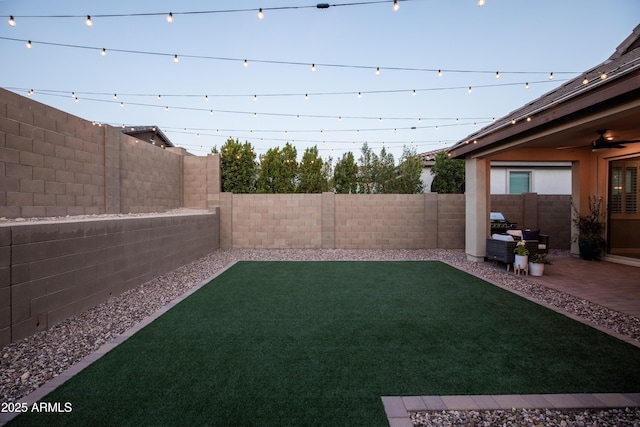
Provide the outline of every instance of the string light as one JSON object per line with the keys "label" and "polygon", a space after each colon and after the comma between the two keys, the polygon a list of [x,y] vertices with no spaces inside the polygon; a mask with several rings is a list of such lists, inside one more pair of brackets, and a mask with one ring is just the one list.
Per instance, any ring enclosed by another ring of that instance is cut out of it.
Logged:
{"label": "string light", "polygon": [[470,85],[468,88],[468,92],[469,94],[472,93],[472,88]]}
{"label": "string light", "polygon": [[169,107],[167,106],[165,106],[165,111],[168,112],[169,111]]}
{"label": "string light", "polygon": [[178,55],[176,54],[175,53],[173,61],[174,63],[178,63],[179,61]]}
{"label": "string light", "polygon": [[262,8],[260,8],[258,12],[258,19],[262,20],[264,18],[264,14]]}
{"label": "string light", "polygon": [[171,12],[167,15],[166,19],[168,23],[172,23],[173,21],[173,15]]}
{"label": "string light", "polygon": [[397,0],[394,0],[393,7],[393,11],[396,12],[398,11],[400,7]]}
{"label": "string light", "polygon": [[529,84],[527,81],[525,84],[525,89],[529,89]]}
{"label": "string light", "polygon": [[14,27],[16,26],[16,24],[15,20],[13,16],[10,16],[9,20],[8,21],[9,26]]}
{"label": "string light", "polygon": [[85,20],[86,26],[92,27],[93,23],[91,19],[90,15],[87,15],[86,22]]}
{"label": "string light", "polygon": [[495,77],[496,79],[500,78],[500,73],[498,72],[496,72]]}
{"label": "string light", "polygon": [[243,63],[243,65],[245,68],[248,67],[248,63],[246,59],[245,59]]}
{"label": "string light", "polygon": [[316,70],[315,64],[312,64],[311,69],[312,72],[315,72]]}
{"label": "string light", "polygon": [[358,92],[358,98],[362,98],[362,93],[360,92]]}
{"label": "string light", "polygon": [[205,95],[205,101],[208,102],[209,100],[209,99],[208,95]]}
{"label": "string light", "polygon": [[412,93],[413,96],[416,96],[416,90],[414,89]]}
{"label": "string light", "polygon": [[160,101],[161,101],[162,97],[160,94],[157,96],[157,100]]}
{"label": "string light", "polygon": [[[430,72],[436,72],[440,78],[444,71],[455,73],[463,73],[467,74],[472,73],[481,74],[496,73],[485,70],[461,69],[448,69],[444,70],[440,69],[436,70],[427,68],[397,67],[384,67],[387,69],[397,71]],[[94,46],[82,45],[75,45],[60,43],[41,41],[36,42],[44,45],[77,49],[83,49],[102,50],[103,48]],[[146,55],[167,56],[174,55],[166,52],[142,51],[127,49],[108,49],[112,51],[133,54]],[[317,65],[328,67],[362,69],[372,69],[377,71],[380,67],[362,65],[325,63]],[[262,60],[253,60],[257,62],[282,65],[293,65],[298,66],[302,65],[311,67],[316,64],[290,61]],[[239,58],[207,56],[203,55],[182,55],[182,56],[200,59],[222,61],[239,61]],[[510,71],[506,74],[542,74],[547,72],[535,71]],[[26,40],[4,37],[0,36],[0,40],[19,41],[25,42]],[[578,72],[568,71],[562,71],[561,74],[575,74]],[[246,68],[248,65],[248,60],[244,59],[243,64]]]}
{"label": "string light", "polygon": [[29,50],[30,49],[32,48],[32,44],[31,40],[28,40],[26,44],[26,46]]}
{"label": "string light", "polygon": [[117,94],[114,94],[113,97],[114,100],[117,100]]}
{"label": "string light", "polygon": [[380,70],[378,66],[376,69],[376,70],[375,74],[378,75],[380,75]]}
{"label": "string light", "polygon": [[210,115],[213,116],[214,114],[213,110],[210,110]]}
{"label": "string light", "polygon": [[101,56],[104,56],[102,57],[106,56],[106,52],[107,53],[105,48],[103,48],[101,52]]}
{"label": "string light", "polygon": [[553,77],[553,73],[552,71],[549,75],[548,79],[551,80],[553,80],[554,76]]}
{"label": "string light", "polygon": [[257,101],[257,95],[254,95],[253,100],[256,101]]}
{"label": "string light", "polygon": [[307,100],[309,99],[308,94],[305,94],[304,99]]}
{"label": "string light", "polygon": [[483,7],[485,4],[485,0],[478,0],[478,7]]}
{"label": "string light", "polygon": [[603,80],[607,78],[607,74],[604,72],[602,72],[600,76],[601,79]]}
{"label": "string light", "polygon": [[125,107],[124,106],[123,102],[121,102],[120,105],[121,108]]}
{"label": "string light", "polygon": [[582,83],[585,85],[587,85],[589,82],[588,78],[586,77],[584,78]]}

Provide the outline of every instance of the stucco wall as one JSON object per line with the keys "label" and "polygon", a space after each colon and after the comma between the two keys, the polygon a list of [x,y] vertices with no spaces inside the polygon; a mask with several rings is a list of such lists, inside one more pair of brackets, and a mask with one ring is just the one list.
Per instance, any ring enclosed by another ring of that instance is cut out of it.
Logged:
{"label": "stucco wall", "polygon": [[219,248],[219,214],[180,215],[71,221],[8,223],[0,226],[0,346],[33,334],[101,302],[205,255]]}

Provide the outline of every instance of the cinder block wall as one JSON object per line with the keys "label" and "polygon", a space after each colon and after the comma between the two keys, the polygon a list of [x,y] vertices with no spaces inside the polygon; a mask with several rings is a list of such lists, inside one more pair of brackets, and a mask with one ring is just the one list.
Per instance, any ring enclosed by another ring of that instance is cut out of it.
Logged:
{"label": "cinder block wall", "polygon": [[34,217],[96,214],[105,213],[105,154],[104,149],[105,129],[79,118],[0,88],[0,177],[0,217]]}
{"label": "cinder block wall", "polygon": [[443,194],[438,196],[438,214],[437,231],[430,227],[428,232],[436,232],[438,237],[437,248],[450,249],[461,249],[465,247],[465,199],[464,195],[454,194]]}
{"label": "cinder block wall", "polygon": [[409,249],[424,248],[425,240],[425,210],[424,195],[380,194],[373,195],[335,195],[335,248],[354,249],[374,248],[379,249],[395,249],[402,248]]}
{"label": "cinder block wall", "polygon": [[265,248],[269,249],[284,248],[322,248],[322,194],[273,194],[269,195],[251,194],[234,194],[232,202],[232,236],[234,248]]}
{"label": "cinder block wall", "polygon": [[0,226],[0,346],[33,334],[97,304],[205,255],[219,248],[219,213],[198,215],[151,216],[128,218],[49,222],[13,223]]}
{"label": "cinder block wall", "polygon": [[17,218],[116,213],[160,212],[183,206],[183,155],[135,139],[122,133],[120,128],[101,126],[6,90],[0,88],[0,197],[0,217]]}
{"label": "cinder block wall", "polygon": [[464,212],[464,195],[439,195],[432,193],[405,195],[340,195],[331,193],[315,194],[245,194],[219,193],[217,200],[221,214],[221,247],[225,249],[232,248],[300,248],[385,249],[450,248],[463,248],[465,227]]}
{"label": "cinder block wall", "polygon": [[121,200],[121,209],[123,213],[159,212],[182,207],[182,156],[120,133],[119,136],[121,149],[120,154]]}
{"label": "cinder block wall", "polygon": [[539,229],[543,233],[550,236],[550,246],[554,249],[570,249],[571,245],[571,195],[539,195],[535,193],[528,193],[519,195],[491,195],[491,211],[498,211],[503,213],[509,221],[517,223],[519,228]]}

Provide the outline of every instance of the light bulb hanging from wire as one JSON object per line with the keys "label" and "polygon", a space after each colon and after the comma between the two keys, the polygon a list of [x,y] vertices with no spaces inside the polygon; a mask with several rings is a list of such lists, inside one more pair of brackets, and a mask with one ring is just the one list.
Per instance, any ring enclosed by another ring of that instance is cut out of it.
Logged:
{"label": "light bulb hanging from wire", "polygon": [[485,4],[485,0],[478,0],[478,7],[483,7]]}
{"label": "light bulb hanging from wire", "polygon": [[106,56],[106,52],[107,53],[105,48],[103,48],[101,52],[101,56],[104,56],[102,57]]}
{"label": "light bulb hanging from wire", "polygon": [[9,26],[14,27],[16,26],[16,24],[15,20],[13,16],[10,16],[9,20],[8,21]]}
{"label": "light bulb hanging from wire", "polygon": [[396,12],[398,11],[400,6],[399,5],[397,0],[394,0],[393,7],[393,11]]}
{"label": "light bulb hanging from wire", "polygon": [[312,72],[315,72],[316,70],[315,64],[312,64],[311,69]]}
{"label": "light bulb hanging from wire", "polygon": [[167,15],[166,19],[168,23],[172,23],[173,21],[173,15],[171,12]]}
{"label": "light bulb hanging from wire", "polygon": [[31,40],[28,40],[26,44],[26,46],[29,50],[30,49],[32,48],[32,44]]}
{"label": "light bulb hanging from wire", "polygon": [[258,19],[262,20],[264,18],[264,14],[262,8],[260,8],[258,12]]}
{"label": "light bulb hanging from wire", "polygon": [[243,65],[245,68],[248,67],[248,61],[245,59],[243,63]]}
{"label": "light bulb hanging from wire", "polygon": [[86,26],[87,26],[91,27],[93,24],[92,20],[90,16],[91,15],[87,15],[86,22],[85,20]]}
{"label": "light bulb hanging from wire", "polygon": [[178,63],[179,61],[178,55],[176,53],[174,56],[173,62],[174,60],[174,63]]}

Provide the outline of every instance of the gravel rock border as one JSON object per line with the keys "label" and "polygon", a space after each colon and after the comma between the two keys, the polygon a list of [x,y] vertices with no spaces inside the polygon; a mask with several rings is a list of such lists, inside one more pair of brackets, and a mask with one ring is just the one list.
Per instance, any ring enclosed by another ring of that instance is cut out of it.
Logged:
{"label": "gravel rock border", "polygon": [[526,409],[507,411],[503,410],[483,411],[441,411],[414,413],[410,416],[414,427],[452,426],[486,427],[495,426],[531,426],[586,427],[623,426],[640,426],[640,408],[626,408],[622,409],[611,409],[603,410],[597,409],[579,410]]}
{"label": "gravel rock border", "polygon": [[[127,330],[166,304],[233,262],[240,260],[440,260],[455,267],[548,304],[636,340],[640,340],[640,319],[614,311],[582,299],[529,282],[522,276],[516,276],[488,263],[476,263],[468,261],[463,250],[365,250],[309,249],[255,250],[234,249],[230,250],[219,250],[169,273],[165,274],[96,306],[49,329],[8,345],[0,349],[0,402],[16,402],[88,355]],[[556,251],[553,256],[569,256],[568,252]],[[444,425],[473,425],[447,421]]]}

